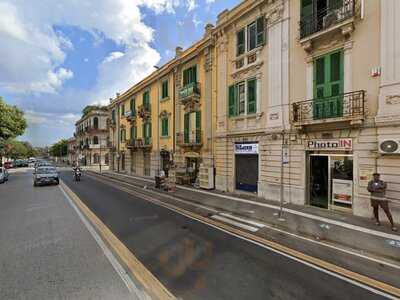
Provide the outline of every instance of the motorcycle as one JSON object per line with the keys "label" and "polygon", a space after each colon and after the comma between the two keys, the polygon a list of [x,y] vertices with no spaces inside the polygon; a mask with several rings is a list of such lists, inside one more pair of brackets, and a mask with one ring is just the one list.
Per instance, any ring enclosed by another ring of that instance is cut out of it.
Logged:
{"label": "motorcycle", "polygon": [[75,169],[74,172],[74,180],[76,181],[80,181],[82,174],[80,169]]}

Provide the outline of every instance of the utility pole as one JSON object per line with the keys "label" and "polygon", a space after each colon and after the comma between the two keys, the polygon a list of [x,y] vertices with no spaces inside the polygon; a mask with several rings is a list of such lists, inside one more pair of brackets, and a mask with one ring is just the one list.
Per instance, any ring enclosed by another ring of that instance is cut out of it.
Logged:
{"label": "utility pole", "polygon": [[102,158],[101,154],[102,140],[101,136],[99,136],[99,171],[101,174],[101,158]]}
{"label": "utility pole", "polygon": [[283,129],[281,133],[281,141],[282,139],[281,146],[281,164],[280,169],[281,167],[280,174],[281,172],[280,199],[280,203],[279,216],[278,220],[282,221],[286,221],[285,220],[283,216],[284,193],[284,165],[288,163],[287,158],[287,144],[285,138],[285,130]]}

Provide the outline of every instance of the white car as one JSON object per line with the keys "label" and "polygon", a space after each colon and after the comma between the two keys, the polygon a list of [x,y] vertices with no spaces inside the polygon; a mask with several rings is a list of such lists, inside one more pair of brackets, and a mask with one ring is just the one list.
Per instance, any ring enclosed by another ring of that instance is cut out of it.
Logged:
{"label": "white car", "polygon": [[8,173],[7,169],[6,169],[2,167],[0,167],[0,183],[5,183],[3,182],[8,181]]}

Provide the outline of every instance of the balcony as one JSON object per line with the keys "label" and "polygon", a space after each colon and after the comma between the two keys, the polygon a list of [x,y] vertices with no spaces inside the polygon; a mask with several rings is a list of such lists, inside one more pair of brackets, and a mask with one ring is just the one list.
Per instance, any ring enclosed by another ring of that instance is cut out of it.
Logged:
{"label": "balcony", "polygon": [[361,90],[342,94],[336,96],[314,99],[292,103],[292,108],[291,117],[293,126],[300,128],[307,125],[320,124],[339,122],[350,122],[350,125],[360,125],[365,115],[365,91]]}
{"label": "balcony", "polygon": [[138,115],[143,119],[147,119],[151,117],[151,105],[149,104],[145,104],[147,105],[143,105],[139,106],[138,111]]}
{"label": "balcony", "polygon": [[330,1],[329,6],[323,9],[320,9],[308,16],[303,16],[299,22],[300,40],[310,39],[321,33],[329,31],[340,28],[344,25],[348,23],[352,23],[353,19],[355,15],[355,0],[336,0]]}
{"label": "balcony", "polygon": [[136,150],[137,149],[150,149],[152,146],[152,138],[150,137],[146,137],[144,138],[140,138],[132,139],[128,140],[126,145],[127,147],[127,148]]}
{"label": "balcony", "polygon": [[108,127],[115,128],[116,124],[116,123],[115,119],[107,119],[106,123]]}
{"label": "balcony", "polygon": [[198,83],[191,83],[179,89],[179,100],[182,105],[186,105],[186,104],[190,103],[194,104],[199,102],[200,98],[200,84]]}
{"label": "balcony", "polygon": [[177,133],[177,145],[183,148],[192,148],[190,149],[199,148],[202,146],[202,134],[201,130],[192,130],[194,131],[190,131],[187,133]]}
{"label": "balcony", "polygon": [[135,122],[136,120],[136,115],[137,115],[135,110],[128,110],[130,111],[126,111],[124,115],[126,119],[130,122]]}

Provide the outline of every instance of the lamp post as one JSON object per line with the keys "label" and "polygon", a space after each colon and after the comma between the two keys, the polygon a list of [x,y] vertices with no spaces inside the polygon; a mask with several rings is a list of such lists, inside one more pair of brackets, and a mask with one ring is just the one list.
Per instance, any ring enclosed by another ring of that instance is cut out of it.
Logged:
{"label": "lamp post", "polygon": [[100,136],[99,138],[99,171],[101,174],[101,161],[102,157],[101,154],[102,140]]}

